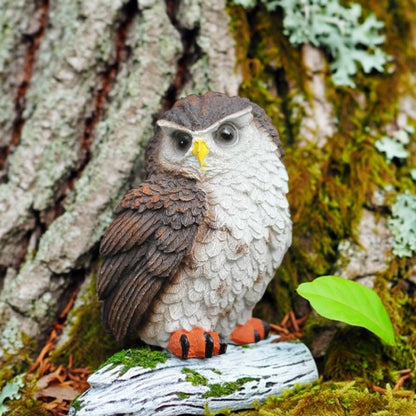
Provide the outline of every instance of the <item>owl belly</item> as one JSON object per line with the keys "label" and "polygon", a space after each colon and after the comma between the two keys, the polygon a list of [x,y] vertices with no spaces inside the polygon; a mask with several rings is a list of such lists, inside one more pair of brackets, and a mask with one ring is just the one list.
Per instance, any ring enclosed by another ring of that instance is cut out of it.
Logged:
{"label": "owl belly", "polygon": [[[272,218],[264,210],[259,209],[258,204],[248,196],[243,195],[239,204],[235,205],[228,199],[223,199],[221,203],[211,205],[209,217],[205,225],[201,227],[196,239],[191,257],[169,285],[165,287],[163,295],[154,305],[147,324],[139,333],[141,339],[150,344],[166,346],[171,333],[179,329],[190,330],[195,327],[216,331],[227,340],[237,325],[241,325],[251,318],[253,308],[263,295],[291,241],[291,229],[288,208],[280,219]],[[213,202],[221,199],[211,198]]]}

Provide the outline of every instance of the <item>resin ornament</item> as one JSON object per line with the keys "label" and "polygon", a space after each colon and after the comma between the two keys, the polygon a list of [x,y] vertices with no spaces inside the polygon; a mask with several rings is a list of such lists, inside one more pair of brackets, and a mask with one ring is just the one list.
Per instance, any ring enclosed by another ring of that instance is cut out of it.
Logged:
{"label": "resin ornament", "polygon": [[268,325],[252,316],[253,308],[263,295],[291,242],[291,221],[286,195],[288,191],[288,175],[282,160],[283,152],[278,134],[264,110],[247,99],[210,92],[202,96],[191,95],[180,100],[157,121],[154,135],[146,151],[146,180],[127,193],[116,210],[116,218],[107,230],[101,244],[102,265],[98,274],[97,289],[99,297],[103,302],[104,325],[120,340],[139,338],[146,343],[166,348],[180,358],[207,357],[224,353],[228,343],[243,344],[256,342],[267,337]]}

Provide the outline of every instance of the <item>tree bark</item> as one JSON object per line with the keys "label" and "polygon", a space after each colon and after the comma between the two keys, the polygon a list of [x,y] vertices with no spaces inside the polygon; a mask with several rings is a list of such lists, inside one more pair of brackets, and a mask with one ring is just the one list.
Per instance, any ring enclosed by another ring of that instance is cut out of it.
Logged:
{"label": "tree bark", "polygon": [[[3,19],[5,49],[2,55],[1,73],[4,89],[2,100],[3,180],[0,189],[0,262],[2,269],[0,304],[1,350],[15,355],[24,345],[28,337],[40,340],[68,299],[71,292],[79,286],[97,258],[97,245],[112,216],[112,210],[141,168],[144,147],[152,134],[154,116],[169,106],[180,91],[200,92],[211,89],[237,94],[238,77],[235,73],[234,42],[227,29],[229,20],[222,0],[201,4],[196,1],[187,2],[135,1],[49,2],[45,0],[31,4],[28,10],[24,1],[1,5],[7,12]],[[214,21],[221,25],[222,31],[215,31]]]}

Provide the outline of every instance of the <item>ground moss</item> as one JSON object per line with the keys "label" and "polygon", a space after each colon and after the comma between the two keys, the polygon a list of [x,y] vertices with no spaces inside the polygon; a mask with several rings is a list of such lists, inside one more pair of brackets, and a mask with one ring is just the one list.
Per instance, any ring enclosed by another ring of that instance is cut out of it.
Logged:
{"label": "ground moss", "polygon": [[229,395],[239,390],[242,386],[248,382],[259,380],[251,377],[243,377],[238,379],[233,382],[228,382],[220,383],[208,384],[209,390],[201,396],[204,398],[215,397],[220,397]]}
{"label": "ground moss", "polygon": [[41,416],[50,416],[50,412],[48,412],[43,406],[45,404],[33,398],[28,398],[26,394],[24,400],[20,400],[13,402],[8,413],[8,416],[34,416],[32,415]]}
{"label": "ground moss", "polygon": [[351,416],[413,416],[416,411],[416,404],[410,391],[409,396],[403,397],[388,389],[386,394],[370,393],[364,384],[353,382],[325,382],[319,381],[310,385],[296,388],[286,393],[281,397],[269,397],[264,404],[255,404],[255,410],[236,412],[225,411],[224,415],[255,416]]}
{"label": "ground moss", "polygon": [[36,355],[38,348],[37,342],[33,339],[22,333],[22,340],[25,346],[16,354],[9,354],[4,350],[0,360],[0,391],[6,383],[14,377],[27,371],[33,363],[33,357]]}
{"label": "ground moss", "polygon": [[364,329],[356,327],[349,327],[349,326],[338,331],[326,354],[326,358],[324,376],[332,380],[351,380],[355,378],[363,379],[365,382],[377,385],[384,385],[388,382],[395,382],[386,365],[383,361],[383,346],[379,339]]}
{"label": "ground moss", "polygon": [[20,398],[7,402],[8,410],[7,415],[10,416],[33,416],[31,415],[47,416],[51,414],[44,408],[44,403],[36,399],[37,385],[38,378],[35,374],[31,373],[32,374],[26,374],[23,379],[24,385],[19,391]]}
{"label": "ground moss", "polygon": [[101,365],[101,368],[110,364],[112,368],[119,366],[122,366],[120,373],[123,374],[133,367],[138,367],[154,369],[158,364],[165,363],[169,357],[167,353],[163,351],[154,349],[148,346],[144,346],[146,347],[122,350],[116,353]]}

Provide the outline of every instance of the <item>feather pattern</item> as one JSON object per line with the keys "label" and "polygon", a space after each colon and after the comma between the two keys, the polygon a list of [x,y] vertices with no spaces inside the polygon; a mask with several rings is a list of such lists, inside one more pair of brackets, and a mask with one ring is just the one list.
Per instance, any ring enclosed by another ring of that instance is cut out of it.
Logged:
{"label": "feather pattern", "polygon": [[196,235],[205,213],[205,194],[191,179],[152,176],[138,187],[129,191],[116,210],[117,217],[107,230],[102,241],[100,250],[103,260],[98,274],[97,291],[100,299],[104,300],[103,315],[104,323],[120,341],[132,333],[136,333],[144,316],[166,281],[172,278],[182,261],[190,252]]}
{"label": "feather pattern", "polygon": [[[263,295],[291,242],[291,221],[286,195],[288,191],[288,176],[282,160],[283,154],[279,136],[271,121],[261,108],[243,97],[228,97],[219,93],[208,93],[201,97],[189,96],[178,101],[173,108],[162,115],[155,128],[155,133],[146,150],[146,170],[149,176],[140,186],[129,191],[116,210],[116,217],[104,236],[101,246],[102,262],[97,281],[97,291],[103,302],[103,315],[105,324],[119,340],[133,335],[150,344],[165,347],[172,332],[181,329],[190,330],[197,326],[207,331],[216,331],[227,339],[235,328],[251,318],[253,308]],[[200,158],[195,157],[193,144],[203,140],[208,151],[202,168]],[[231,143],[221,143],[220,129],[225,126],[234,130],[236,140]],[[177,131],[187,134],[189,147],[182,149],[175,140]]]}
{"label": "feather pattern", "polygon": [[[233,155],[232,170],[221,164],[214,172],[214,162],[209,163],[205,173],[197,183],[206,193],[207,213],[198,231],[190,257],[192,268],[183,263],[175,278],[160,293],[160,299],[153,307],[147,323],[139,332],[140,338],[151,344],[166,346],[171,332],[180,329],[190,330],[195,326],[219,332],[226,340],[237,326],[245,323],[251,316],[253,308],[263,295],[291,242],[291,223],[286,194],[288,190],[288,177],[275,142],[267,136],[267,132],[252,126],[247,131],[246,148]],[[171,238],[163,242],[163,247],[170,247]]]}

